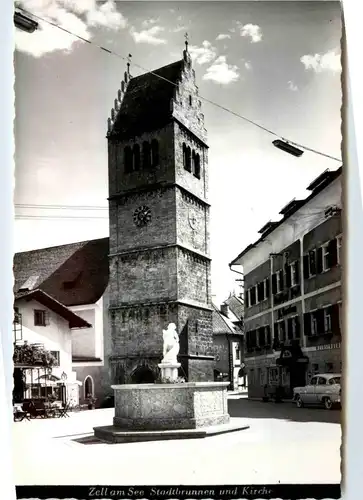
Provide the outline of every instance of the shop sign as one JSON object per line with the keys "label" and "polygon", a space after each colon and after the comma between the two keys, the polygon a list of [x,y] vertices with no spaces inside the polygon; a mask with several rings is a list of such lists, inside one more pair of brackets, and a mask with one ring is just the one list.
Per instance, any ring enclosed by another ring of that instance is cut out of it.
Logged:
{"label": "shop sign", "polygon": [[341,347],[341,343],[335,343],[333,344],[328,344],[317,346],[316,345],[316,350],[318,351],[322,350],[326,350],[339,349]]}

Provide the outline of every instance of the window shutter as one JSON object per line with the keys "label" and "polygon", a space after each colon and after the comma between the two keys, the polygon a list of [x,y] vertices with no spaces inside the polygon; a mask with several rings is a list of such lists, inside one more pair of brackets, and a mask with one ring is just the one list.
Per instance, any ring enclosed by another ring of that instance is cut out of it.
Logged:
{"label": "window shutter", "polygon": [[265,327],[260,327],[258,330],[258,336],[259,346],[261,347],[265,345]]}
{"label": "window shutter", "polygon": [[250,347],[251,342],[250,335],[250,331],[247,331],[246,334],[246,346],[248,350]]}
{"label": "window shutter", "polygon": [[286,286],[287,288],[291,288],[291,284],[292,280],[291,278],[292,268],[291,266],[287,266],[285,267],[286,277]]}
{"label": "window shutter", "polygon": [[324,248],[320,247],[317,249],[316,266],[316,271],[318,274],[323,272],[323,249]]}
{"label": "window shutter", "polygon": [[315,275],[316,273],[316,253],[315,249],[309,252],[309,259],[310,273],[311,275]]}
{"label": "window shutter", "polygon": [[331,268],[337,265],[337,240],[335,237],[334,239],[329,242],[328,247],[329,257],[328,255],[329,267]]}
{"label": "window shutter", "polygon": [[304,279],[308,279],[309,277],[309,257],[308,255],[304,255],[303,258],[303,267]]}
{"label": "window shutter", "polygon": [[300,262],[298,261],[297,261],[293,264],[295,269],[296,283],[298,284],[300,281],[300,271],[299,266]]}
{"label": "window shutter", "polygon": [[270,292],[270,281],[267,277],[266,282],[266,298],[269,298]]}
{"label": "window shutter", "polygon": [[322,309],[320,309],[316,311],[315,316],[316,314],[317,326],[317,331],[318,335],[320,335],[324,333],[325,329],[324,314],[324,310]]}
{"label": "window shutter", "polygon": [[270,346],[271,344],[271,330],[270,325],[268,325],[264,328],[266,328],[266,344]]}
{"label": "window shutter", "polygon": [[287,337],[290,341],[293,337],[293,332],[292,323],[293,319],[292,318],[288,318],[287,323]]}
{"label": "window shutter", "polygon": [[279,270],[280,276],[281,290],[285,289],[284,288],[284,274],[282,270],[280,272]]}
{"label": "window shutter", "polygon": [[276,274],[273,274],[272,277],[272,294],[275,295],[276,295],[277,291],[277,279]]}
{"label": "window shutter", "polygon": [[249,306],[249,292],[250,291],[246,290],[244,296],[245,294],[245,307],[248,308]]}
{"label": "window shutter", "polygon": [[295,319],[295,336],[296,338],[300,338],[300,317],[297,316]]}
{"label": "window shutter", "polygon": [[256,330],[254,330],[250,332],[251,338],[251,346],[252,348],[256,347]]}
{"label": "window shutter", "polygon": [[305,313],[304,316],[304,335],[306,336],[310,336],[311,334],[311,314],[309,313]]}
{"label": "window shutter", "polygon": [[335,335],[339,335],[341,334],[340,327],[340,311],[339,304],[333,304],[330,309],[331,315],[332,329],[332,333]]}
{"label": "window shutter", "polygon": [[252,288],[251,286],[250,293],[250,304],[251,306],[255,305],[256,301],[256,288],[254,285]]}
{"label": "window shutter", "polygon": [[286,328],[286,323],[284,320],[282,323],[282,329],[281,327],[282,333],[282,340],[285,341],[287,336],[286,333],[287,335]]}

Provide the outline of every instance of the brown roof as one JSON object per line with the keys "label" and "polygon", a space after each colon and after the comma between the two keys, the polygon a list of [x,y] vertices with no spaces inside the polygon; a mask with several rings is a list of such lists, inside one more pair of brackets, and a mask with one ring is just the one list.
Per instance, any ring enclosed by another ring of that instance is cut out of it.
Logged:
{"label": "brown roof", "polygon": [[37,289],[27,292],[21,292],[15,295],[15,300],[20,299],[31,300],[35,300],[41,304],[54,312],[69,322],[69,328],[90,328],[92,325],[72,311],[55,299],[48,294],[41,290]]}
{"label": "brown roof", "polygon": [[103,294],[108,284],[109,272],[108,262],[109,244],[109,238],[92,240],[18,253],[14,257],[14,276],[15,280],[14,293],[18,296],[19,292],[29,292],[35,289],[40,289],[61,303],[67,306],[90,304],[97,302]]}
{"label": "brown roof", "polygon": [[174,96],[175,92],[175,86],[180,79],[184,68],[185,60],[180,60],[151,72],[132,78],[129,83],[125,94],[113,128],[113,134],[127,136],[131,137],[160,128],[168,124],[172,118],[171,100]]}

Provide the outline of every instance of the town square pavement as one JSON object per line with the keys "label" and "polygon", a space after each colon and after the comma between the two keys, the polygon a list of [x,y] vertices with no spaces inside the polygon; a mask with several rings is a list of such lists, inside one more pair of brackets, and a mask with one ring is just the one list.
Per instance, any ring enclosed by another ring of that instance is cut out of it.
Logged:
{"label": "town square pavement", "polygon": [[291,402],[278,404],[247,400],[245,396],[231,395],[229,399],[229,411],[232,417],[239,419],[251,427],[246,430],[199,439],[113,444],[102,443],[93,438],[93,426],[112,424],[113,409],[104,409],[71,413],[69,418],[51,419],[16,422],[13,426],[13,441],[15,480],[18,485],[40,484],[131,485],[177,485],[309,483],[340,483],[340,448],[341,444],[340,411],[311,408],[297,409]]}

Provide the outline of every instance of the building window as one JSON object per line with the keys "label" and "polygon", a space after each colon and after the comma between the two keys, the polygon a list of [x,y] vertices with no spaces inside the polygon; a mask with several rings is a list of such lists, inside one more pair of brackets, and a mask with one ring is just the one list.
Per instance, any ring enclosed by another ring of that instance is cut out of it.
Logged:
{"label": "building window", "polygon": [[340,266],[342,263],[342,236],[338,236],[336,240],[337,240],[337,262]]}
{"label": "building window", "polygon": [[317,316],[315,312],[310,315],[311,323],[311,336],[314,336],[318,334],[318,325]]}
{"label": "building window", "polygon": [[140,157],[140,146],[137,144],[136,143],[133,147],[133,170],[136,171],[140,170],[140,162],[141,164]]}
{"label": "building window", "polygon": [[200,157],[198,153],[195,153],[194,149],[193,151],[193,173],[196,178],[200,179]]}
{"label": "building window", "polygon": [[159,144],[157,140],[155,139],[153,139],[151,143],[151,165],[153,168],[159,165]]}
{"label": "building window", "polygon": [[299,282],[299,263],[300,262],[296,261],[290,266],[291,280],[291,285],[292,287],[296,286]]}
{"label": "building window", "polygon": [[287,337],[289,340],[296,339],[300,337],[300,329],[299,316],[293,316],[288,319],[287,324]]}
{"label": "building window", "polygon": [[85,399],[89,397],[94,395],[94,385],[93,378],[89,375],[85,378],[84,385],[84,397]]}
{"label": "building window", "polygon": [[324,311],[324,330],[326,333],[330,333],[332,330],[332,323],[331,308],[329,307],[330,308],[326,308],[322,311]]}
{"label": "building window", "polygon": [[43,310],[34,310],[34,325],[37,326],[45,326],[49,325],[49,317],[47,311]]}
{"label": "building window", "polygon": [[191,172],[191,151],[190,147],[183,143],[183,163],[184,169],[190,172]]}
{"label": "building window", "polygon": [[133,166],[133,157],[132,150],[130,146],[126,146],[124,149],[124,156],[125,168],[125,172],[128,173],[132,172]]}
{"label": "building window", "polygon": [[249,290],[246,290],[245,293],[245,306],[247,309],[250,305],[249,296]]}
{"label": "building window", "polygon": [[58,351],[50,351],[50,353],[55,359],[55,366],[59,366],[60,364],[60,352]]}
{"label": "building window", "polygon": [[308,261],[309,277],[316,275],[316,249],[312,250],[308,253]]}
{"label": "building window", "polygon": [[285,322],[283,319],[282,321],[278,321],[276,324],[277,329],[276,333],[278,338],[280,342],[285,342],[285,337],[286,333]]}
{"label": "building window", "polygon": [[268,369],[269,383],[270,385],[277,384],[278,382],[279,375],[278,372],[278,368],[276,367],[271,367]]}
{"label": "building window", "polygon": [[151,164],[151,153],[150,144],[146,141],[144,141],[143,144],[142,152],[143,154],[143,168],[146,170],[150,168]]}
{"label": "building window", "polygon": [[322,246],[322,271],[324,272],[330,269],[330,261],[329,244],[326,244]]}

